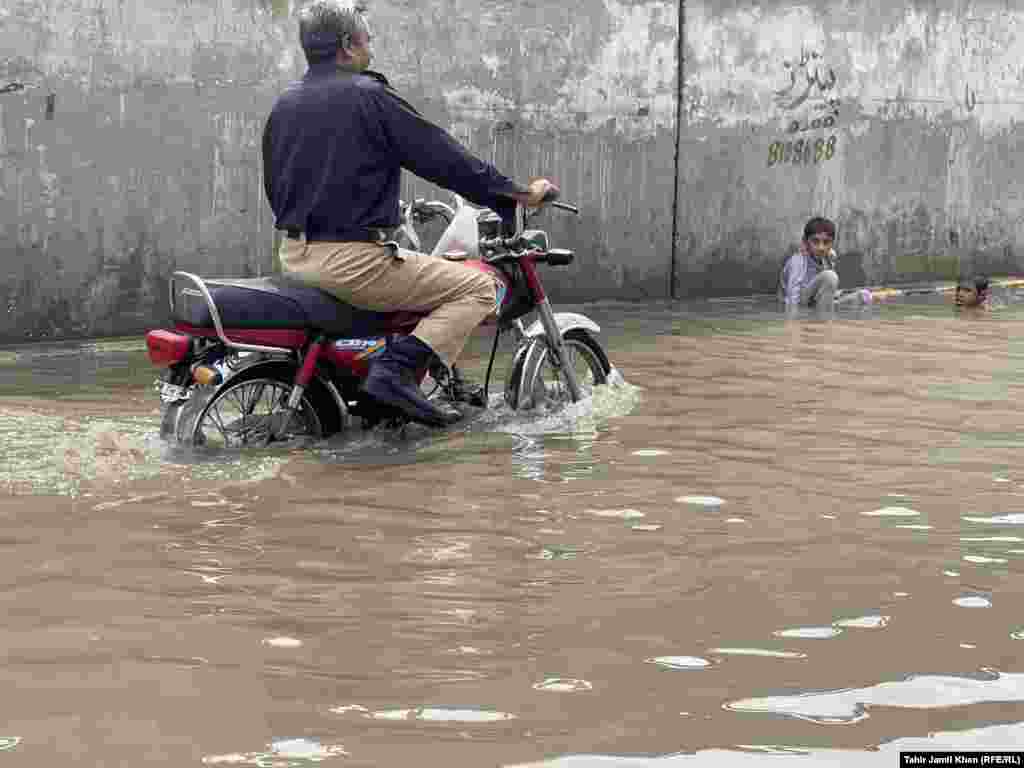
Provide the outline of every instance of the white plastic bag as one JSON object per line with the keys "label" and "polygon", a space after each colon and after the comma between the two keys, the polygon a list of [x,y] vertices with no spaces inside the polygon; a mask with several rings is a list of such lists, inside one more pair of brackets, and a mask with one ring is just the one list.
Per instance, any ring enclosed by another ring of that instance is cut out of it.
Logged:
{"label": "white plastic bag", "polygon": [[438,240],[431,254],[437,258],[447,252],[466,252],[466,258],[474,259],[479,257],[479,234],[477,218],[482,211],[463,202],[457,211],[452,221]]}

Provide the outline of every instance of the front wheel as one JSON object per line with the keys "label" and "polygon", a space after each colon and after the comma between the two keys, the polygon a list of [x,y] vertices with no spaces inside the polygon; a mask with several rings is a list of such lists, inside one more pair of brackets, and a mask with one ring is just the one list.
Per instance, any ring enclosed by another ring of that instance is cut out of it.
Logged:
{"label": "front wheel", "polygon": [[[319,439],[323,433],[321,422],[315,409],[305,393],[298,407],[288,418],[286,407],[292,388],[291,383],[271,378],[252,378],[230,383],[207,398],[198,397],[195,392],[177,422],[177,431],[180,442],[197,447],[219,449],[262,447],[273,441],[286,442],[305,439]],[[283,436],[281,430],[287,419]]]}
{"label": "front wheel", "polygon": [[[542,336],[531,340],[517,355],[506,387],[505,398],[509,407],[519,410],[545,407],[556,411],[573,401],[565,373],[554,363],[548,343]],[[611,368],[606,355],[599,342],[587,330],[576,328],[563,334],[564,364],[573,367],[584,399],[592,395],[594,387],[607,383]]]}

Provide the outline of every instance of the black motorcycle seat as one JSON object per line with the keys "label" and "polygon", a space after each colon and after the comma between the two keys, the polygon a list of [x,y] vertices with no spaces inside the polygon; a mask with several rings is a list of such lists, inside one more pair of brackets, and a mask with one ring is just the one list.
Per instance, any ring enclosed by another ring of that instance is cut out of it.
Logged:
{"label": "black motorcycle seat", "polygon": [[[339,300],[325,291],[281,275],[257,278],[227,278],[203,279],[213,299],[225,329],[290,329],[319,330],[331,336],[359,338],[372,335],[387,327],[390,313],[359,309]],[[180,279],[175,282],[175,320],[198,328],[214,328],[212,316],[204,297],[193,283]]]}

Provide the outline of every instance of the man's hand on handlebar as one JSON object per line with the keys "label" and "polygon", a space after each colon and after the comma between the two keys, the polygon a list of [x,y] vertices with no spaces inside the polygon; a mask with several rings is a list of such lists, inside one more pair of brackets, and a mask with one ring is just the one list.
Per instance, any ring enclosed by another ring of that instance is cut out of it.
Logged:
{"label": "man's hand on handlebar", "polygon": [[531,182],[528,187],[529,195],[525,203],[527,207],[535,208],[558,197],[560,191],[556,185],[548,179],[540,178]]}
{"label": "man's hand on handlebar", "polygon": [[543,204],[557,198],[559,194],[559,189],[554,183],[547,179],[543,178],[539,178],[530,182],[527,188],[528,192],[524,194],[522,193],[512,194],[508,195],[527,208],[538,208]]}

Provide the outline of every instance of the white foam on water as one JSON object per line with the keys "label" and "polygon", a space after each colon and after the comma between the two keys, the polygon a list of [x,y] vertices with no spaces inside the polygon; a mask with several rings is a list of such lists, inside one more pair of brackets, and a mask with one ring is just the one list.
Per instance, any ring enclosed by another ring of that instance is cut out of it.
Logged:
{"label": "white foam on water", "polygon": [[329,709],[328,711],[332,713],[342,715],[351,712],[364,716],[369,716],[373,713],[368,708],[362,705],[354,704],[348,705],[341,705]]}
{"label": "white foam on water", "polygon": [[688,670],[703,669],[711,666],[711,662],[703,658],[691,656],[662,656],[664,657],[648,658],[644,662],[654,664],[668,669],[681,670]]}
{"label": "white foam on water", "polygon": [[893,506],[860,513],[864,516],[873,517],[915,517],[920,515],[921,513],[915,510],[905,507],[897,506]]}
{"label": "white foam on water", "polygon": [[712,648],[707,651],[708,654],[717,655],[749,656],[786,659],[800,659],[807,658],[807,654],[797,652],[750,648]]}
{"label": "white foam on water", "polygon": [[235,753],[202,757],[203,765],[245,765],[258,767],[267,766],[293,766],[295,761],[306,763],[318,763],[332,758],[349,756],[348,752],[340,745],[324,746],[310,739],[300,738],[276,741],[270,744],[270,751],[261,752]]}
{"label": "white foam on water", "polygon": [[492,397],[488,413],[479,419],[492,426],[495,431],[527,436],[553,433],[560,434],[596,434],[596,427],[609,419],[625,416],[632,412],[639,402],[639,388],[628,383],[619,376],[614,384],[610,375],[608,384],[595,387],[591,396],[575,403],[571,403],[553,412],[542,408],[533,410],[511,411],[505,405],[501,394]]}
{"label": "white foam on water", "polygon": [[906,524],[902,525],[898,525],[893,527],[900,529],[915,530],[932,530],[933,526],[925,524]]}
{"label": "white foam on water", "polygon": [[285,637],[276,637],[272,638],[267,638],[263,640],[263,644],[273,647],[280,648],[296,648],[302,646],[303,644],[301,640],[295,638]]}
{"label": "white foam on water", "polygon": [[1021,537],[1013,536],[993,536],[989,537],[961,537],[960,542],[984,542],[1007,543],[1019,543],[1024,541]]}
{"label": "white foam on water", "polygon": [[950,577],[959,577],[961,573],[957,571],[947,570],[943,572],[944,575]]}
{"label": "white foam on water", "polygon": [[274,755],[287,758],[297,758],[316,761],[338,756],[345,756],[349,754],[339,746],[324,746],[314,740],[302,738],[273,741],[271,747]]}
{"label": "white foam on water", "polygon": [[988,670],[984,679],[931,675],[914,676],[900,681],[888,682],[865,688],[741,700],[728,703],[725,708],[732,711],[783,715],[822,724],[851,724],[867,718],[869,707],[893,707],[923,710],[958,707],[975,704],[1024,701],[1024,674],[1001,674]]}
{"label": "white foam on water", "polygon": [[643,457],[654,457],[668,455],[669,451],[658,449],[643,449],[639,450],[633,451],[631,455]]}
{"label": "white foam on water", "polygon": [[675,500],[676,502],[700,506],[711,507],[718,507],[727,503],[723,499],[713,496],[707,496],[694,495],[678,497]]}
{"label": "white foam on water", "polygon": [[836,637],[842,634],[843,630],[834,626],[829,627],[814,627],[798,628],[779,630],[772,634],[778,637],[789,638],[812,639],[828,639]]}
{"label": "white foam on water", "polygon": [[660,524],[635,524],[630,526],[630,529],[639,532],[656,532],[662,530],[663,526]]}
{"label": "white foam on water", "polygon": [[986,598],[978,596],[967,596],[952,600],[954,605],[965,608],[987,608],[992,606],[991,601]]}
{"label": "white foam on water", "polygon": [[461,708],[426,707],[380,711],[372,713],[373,719],[397,721],[414,721],[453,722],[470,724],[477,723],[482,724],[500,722],[516,719],[516,715],[506,712],[492,711]]}
{"label": "white foam on water", "polygon": [[622,519],[628,520],[633,519],[637,519],[645,517],[647,513],[634,509],[628,509],[609,509],[605,510],[591,509],[584,510],[584,513],[598,517]]}
{"label": "white foam on water", "polygon": [[891,620],[891,616],[875,615],[872,615],[855,618],[842,620],[835,622],[835,626],[847,628],[877,629],[886,627]]}
{"label": "white foam on water", "polygon": [[1002,515],[989,517],[965,516],[962,519],[968,522],[984,524],[1024,525],[1024,513],[1013,513],[1015,514]]}
{"label": "white foam on water", "polygon": [[996,558],[974,555],[965,555],[963,558],[964,561],[976,564],[1006,564],[1009,560],[1002,558]]}
{"label": "white foam on water", "polygon": [[593,684],[586,680],[570,678],[548,678],[543,681],[533,685],[532,688],[539,691],[570,693],[589,691],[593,689]]}

